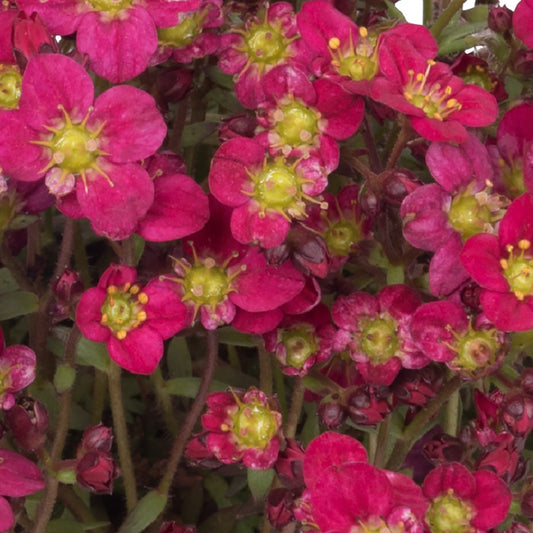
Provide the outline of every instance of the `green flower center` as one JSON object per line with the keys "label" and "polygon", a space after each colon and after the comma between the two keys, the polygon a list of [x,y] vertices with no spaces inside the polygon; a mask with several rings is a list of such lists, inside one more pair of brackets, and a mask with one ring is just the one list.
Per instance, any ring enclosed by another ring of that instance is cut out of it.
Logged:
{"label": "green flower center", "polygon": [[199,264],[192,267],[186,272],[183,282],[184,293],[183,300],[193,301],[196,306],[209,305],[213,308],[223,301],[230,290],[230,278],[227,273],[225,268],[219,266],[215,266],[211,261],[207,260],[204,264]]}
{"label": "green flower center", "polygon": [[21,83],[22,77],[17,66],[13,65],[6,65],[0,64],[0,109],[13,109],[17,108],[21,93]]}
{"label": "green flower center", "polygon": [[106,12],[111,14],[114,16],[119,12],[130,8],[132,4],[132,0],[89,0],[89,3],[93,6],[94,10],[101,12]]}
{"label": "green flower center", "polygon": [[471,65],[473,64],[467,66],[466,72],[460,75],[464,82],[468,84],[473,84],[478,86],[484,89],[489,92],[493,91],[494,84],[490,78],[485,68],[480,65]]}
{"label": "green flower center", "polygon": [[426,513],[426,520],[431,529],[432,533],[472,533],[476,530],[470,524],[474,514],[471,504],[462,500],[455,496],[453,490],[449,489],[447,494],[437,497],[431,504]]}
{"label": "green flower center", "polygon": [[232,418],[233,425],[232,432],[241,448],[254,448],[265,449],[276,434],[278,430],[278,419],[268,406],[257,403],[249,404],[241,405],[238,411]]}
{"label": "green flower center", "polygon": [[533,294],[533,258],[525,256],[526,251],[530,250],[531,244],[530,240],[523,239],[518,242],[519,253],[517,257],[514,253],[515,247],[511,245],[507,245],[507,250],[509,254],[508,259],[501,259],[500,264],[503,270],[503,273],[508,282],[510,288],[518,300],[522,301],[527,296]]}
{"label": "green flower center", "polygon": [[355,81],[370,80],[374,78],[378,70],[377,47],[374,39],[369,36],[366,28],[360,26],[359,31],[359,37],[357,46],[354,46],[353,40],[350,37],[350,42],[343,46],[337,37],[333,37],[329,40],[328,45],[332,58],[332,64],[340,75],[348,77]]}
{"label": "green flower center", "polygon": [[280,137],[283,145],[295,146],[312,144],[318,131],[318,117],[316,111],[306,106],[299,102],[295,101],[291,103],[283,106],[275,112],[274,117],[278,121],[276,125],[276,131]]}
{"label": "green flower center", "polygon": [[330,253],[336,256],[345,256],[349,254],[354,244],[357,244],[361,238],[361,233],[360,229],[357,225],[346,220],[342,220],[329,226],[324,237],[327,246]]}
{"label": "green flower center", "polygon": [[253,24],[245,37],[245,43],[247,54],[252,62],[261,64],[263,67],[267,65],[274,65],[287,55],[287,47],[290,42],[282,33],[281,28],[277,28],[267,23],[263,24]]}
{"label": "green flower center", "polygon": [[160,28],[157,29],[159,44],[165,46],[176,48],[182,48],[192,43],[197,36],[202,32],[202,23],[206,15],[206,10],[198,12],[189,12],[180,17],[180,23],[172,27]]}
{"label": "green flower center", "polygon": [[516,197],[526,192],[526,187],[524,182],[523,163],[520,157],[510,161],[509,166],[502,158],[498,162],[502,171],[503,180],[506,187],[510,194]]}
{"label": "green flower center", "polygon": [[140,290],[140,286],[127,283],[121,288],[112,285],[107,288],[107,296],[105,301],[101,308],[102,315],[100,321],[102,325],[108,327],[116,338],[120,340],[124,339],[131,330],[135,329],[145,321],[147,317],[146,313],[143,309],[148,300],[148,296]]}
{"label": "green flower center", "polygon": [[411,68],[408,72],[409,76],[409,80],[404,88],[404,97],[413,105],[423,111],[428,118],[442,121],[451,114],[460,110],[462,106],[455,98],[451,98],[452,89],[451,86],[442,87],[437,83],[431,85],[427,83],[428,76],[431,68],[436,62],[432,60],[428,60],[428,67],[424,73],[415,73]]}
{"label": "green flower center", "polygon": [[373,364],[383,364],[393,357],[397,352],[399,345],[399,341],[396,332],[396,322],[390,317],[386,317],[368,321],[363,328],[361,335],[361,345],[362,351],[367,354]]}
{"label": "green flower center", "polygon": [[253,184],[254,189],[250,196],[253,196],[259,204],[260,208],[260,215],[264,217],[267,210],[274,210],[283,214],[288,218],[305,218],[305,207],[304,198],[309,198],[302,192],[302,184],[309,182],[304,178],[299,176],[295,170],[295,165],[291,166],[287,165],[283,157],[279,157],[272,164],[265,164],[262,170],[254,174],[248,171],[247,172]]}
{"label": "green flower center", "polygon": [[475,195],[472,195],[471,191],[467,190],[453,197],[448,216],[449,220],[452,226],[460,233],[463,241],[474,235],[483,232],[487,226],[489,226],[492,219],[490,208],[485,204],[481,204]]}
{"label": "green flower center", "polygon": [[281,335],[281,339],[286,351],[286,365],[300,370],[308,358],[317,352],[319,348],[319,344],[314,333],[314,329],[308,325],[303,324],[294,326],[289,329],[283,331]]}

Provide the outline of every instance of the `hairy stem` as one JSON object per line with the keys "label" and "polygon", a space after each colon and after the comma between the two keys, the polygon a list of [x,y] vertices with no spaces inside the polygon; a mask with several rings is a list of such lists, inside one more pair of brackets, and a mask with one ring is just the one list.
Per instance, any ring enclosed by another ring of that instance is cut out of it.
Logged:
{"label": "hairy stem", "polygon": [[437,41],[442,32],[448,24],[457,11],[461,10],[465,0],[451,0],[448,6],[441,14],[438,18],[433,25],[430,30],[433,35]]}
{"label": "hairy stem", "polygon": [[286,438],[294,439],[296,435],[297,425],[302,411],[305,387],[302,377],[296,377],[295,379],[290,408],[287,418],[285,429],[285,434]]}

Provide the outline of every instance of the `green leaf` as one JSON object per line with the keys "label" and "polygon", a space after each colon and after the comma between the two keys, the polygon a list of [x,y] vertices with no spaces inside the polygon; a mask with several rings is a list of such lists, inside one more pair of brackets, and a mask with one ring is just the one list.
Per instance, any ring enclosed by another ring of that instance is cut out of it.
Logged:
{"label": "green leaf", "polygon": [[439,39],[439,55],[445,55],[456,52],[461,51],[479,44],[479,39],[475,37],[475,34],[486,28],[486,21],[484,22],[478,22],[463,24],[450,25],[443,31]]}
{"label": "green leaf", "polygon": [[166,362],[171,377],[187,377],[192,376],[192,361],[186,338],[182,336],[175,336],[170,341],[168,346]]}
{"label": "green leaf", "polygon": [[137,504],[133,510],[129,514],[117,533],[135,533],[143,531],[147,526],[154,522],[164,509],[167,502],[166,496],[154,490],[152,490],[145,495]]}
{"label": "green leaf", "polygon": [[64,365],[62,364],[57,367],[56,372],[54,378],[54,385],[58,393],[62,394],[72,386],[76,377],[76,373],[75,369],[70,366]]}
{"label": "green leaf", "polygon": [[486,24],[488,18],[489,10],[489,5],[478,5],[473,8],[463,11],[463,15],[465,19],[469,22],[482,22]]}
{"label": "green leaf", "polygon": [[12,275],[7,268],[0,268],[0,294],[1,294],[18,290],[18,285],[16,281]]}
{"label": "green leaf", "polygon": [[182,147],[189,147],[199,144],[217,130],[219,126],[219,124],[215,122],[200,122],[184,126],[181,144]]}
{"label": "green leaf", "polygon": [[[182,377],[178,378],[169,379],[166,383],[166,391],[170,394],[193,399],[197,396],[201,380],[197,377]],[[224,391],[228,388],[227,384],[217,381],[212,381],[209,390],[211,392],[220,391]]]}
{"label": "green leaf", "polygon": [[213,82],[229,90],[233,91],[234,85],[233,80],[233,76],[228,74],[223,73],[217,66],[210,66],[205,71],[208,78]]}
{"label": "green leaf", "polygon": [[33,292],[15,291],[2,294],[0,294],[0,320],[6,320],[20,316],[30,315],[38,311],[39,302],[37,297]]}
{"label": "green leaf", "polygon": [[256,501],[262,500],[265,498],[272,484],[274,477],[274,469],[262,470],[256,470],[248,469],[247,474],[248,486],[253,497]]}
{"label": "green leaf", "polygon": [[89,340],[84,337],[82,337],[77,345],[77,357],[76,362],[81,365],[94,367],[102,371],[107,371],[110,360],[106,345],[103,343],[97,343]]}
{"label": "green leaf", "polygon": [[387,12],[388,18],[396,19],[402,22],[406,22],[406,20],[404,14],[389,0],[385,0],[385,3],[387,7]]}
{"label": "green leaf", "polygon": [[219,339],[219,343],[226,344],[235,346],[248,347],[257,347],[257,342],[251,334],[241,333],[230,327],[224,327],[218,329]]}

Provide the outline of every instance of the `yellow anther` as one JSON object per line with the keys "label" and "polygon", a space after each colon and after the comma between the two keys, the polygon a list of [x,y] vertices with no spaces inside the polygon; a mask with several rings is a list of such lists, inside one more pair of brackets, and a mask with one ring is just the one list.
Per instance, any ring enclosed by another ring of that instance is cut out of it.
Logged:
{"label": "yellow anther", "polygon": [[368,36],[368,31],[366,27],[360,27],[359,30],[359,35],[363,38],[367,38]]}
{"label": "yellow anther", "polygon": [[513,245],[509,244],[507,246],[506,244],[506,249],[508,253],[511,253],[514,249]]}
{"label": "yellow anther", "polygon": [[130,282],[126,282],[124,285],[123,290],[123,292],[127,292],[130,288],[131,287],[131,283]]}
{"label": "yellow anther", "polygon": [[452,94],[452,88],[449,86],[448,85],[445,89],[445,94],[448,95]]}
{"label": "yellow anther", "polygon": [[455,107],[458,105],[458,101],[454,98],[450,98],[446,103],[446,106],[449,108]]}
{"label": "yellow anther", "polygon": [[118,288],[116,286],[112,285],[107,288],[107,293],[110,294],[114,294],[118,292]]}
{"label": "yellow anther", "polygon": [[522,250],[528,250],[530,247],[531,246],[531,242],[527,239],[521,239],[518,243],[518,247]]}
{"label": "yellow anther", "polygon": [[140,294],[139,292],[138,298],[137,298],[140,303],[144,305],[145,304],[148,302],[148,297],[146,294],[146,293],[141,292]]}
{"label": "yellow anther", "polygon": [[333,37],[329,39],[328,44],[329,48],[330,48],[333,50],[337,50],[340,46],[340,41],[337,37]]}
{"label": "yellow anther", "polygon": [[127,331],[125,330],[120,330],[116,333],[116,337],[118,340],[122,340],[125,339],[127,335]]}
{"label": "yellow anther", "polygon": [[108,321],[108,316],[105,312],[104,315],[103,313],[100,321],[102,324],[106,324]]}
{"label": "yellow anther", "polygon": [[508,262],[507,260],[502,258],[501,260],[500,258],[500,266],[501,266],[503,270],[507,270],[509,267]]}
{"label": "yellow anther", "polygon": [[525,297],[524,293],[520,291],[516,290],[514,291],[513,291],[516,297],[519,301],[523,301]]}
{"label": "yellow anther", "polygon": [[137,313],[137,320],[141,322],[145,321],[147,319],[147,315],[145,311],[141,311]]}
{"label": "yellow anther", "polygon": [[138,293],[140,291],[140,287],[139,286],[135,284],[134,286],[133,284],[129,290],[130,293],[134,295]]}

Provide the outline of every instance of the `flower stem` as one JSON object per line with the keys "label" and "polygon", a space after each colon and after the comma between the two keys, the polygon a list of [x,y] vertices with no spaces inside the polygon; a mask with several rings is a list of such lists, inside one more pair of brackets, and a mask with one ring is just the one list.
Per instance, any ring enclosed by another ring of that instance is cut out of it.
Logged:
{"label": "flower stem", "polygon": [[383,468],[385,462],[387,450],[387,442],[390,431],[392,416],[388,415],[380,425],[377,436],[377,439],[375,453],[373,457],[373,465],[379,468]]}
{"label": "flower stem", "polygon": [[161,480],[158,486],[158,491],[164,495],[168,496],[174,476],[184,451],[186,444],[203,409],[210,385],[214,375],[218,354],[218,333],[214,330],[207,330],[207,358],[197,395],[185,420],[174,442],[164,475]]}
{"label": "flower stem", "polygon": [[433,0],[423,0],[423,25],[427,27],[433,22]]}
{"label": "flower stem", "polygon": [[460,399],[459,390],[455,390],[450,396],[448,402],[446,406],[444,426],[444,431],[448,434],[453,436],[457,436],[458,432],[459,419],[460,407]]}
{"label": "flower stem", "polygon": [[173,415],[173,410],[171,398],[167,391],[165,381],[164,381],[160,367],[158,366],[150,377],[158,403],[160,409],[167,428],[171,434],[175,437],[178,431],[177,422]]}
{"label": "flower stem", "polygon": [[428,423],[455,391],[461,387],[462,383],[460,376],[455,376],[443,385],[435,397],[428,403],[426,407],[419,412],[405,429],[402,435],[397,441],[392,451],[386,466],[388,470],[398,471],[401,467],[413,443],[419,436]]}
{"label": "flower stem", "polygon": [[259,371],[260,389],[268,396],[272,395],[273,391],[273,379],[272,358],[272,354],[265,350],[264,345],[262,341],[258,342],[259,366]]}
{"label": "flower stem", "polygon": [[441,14],[438,18],[433,25],[430,30],[437,41],[442,32],[450,21],[457,11],[461,9],[464,3],[464,0],[452,0],[447,7]]}
{"label": "flower stem", "polygon": [[394,168],[401,155],[402,152],[407,143],[412,137],[412,130],[409,122],[404,115],[400,115],[401,127],[397,137],[394,145],[388,159],[386,167],[387,170]]}
{"label": "flower stem", "polygon": [[287,418],[285,433],[286,438],[294,439],[296,435],[297,425],[301,414],[305,390],[303,379],[300,377],[296,377],[293,390],[290,409]]}
{"label": "flower stem", "polygon": [[[32,533],[44,533],[53,511],[57,497],[59,482],[55,474],[55,467],[61,458],[68,432],[71,412],[72,392],[72,385],[60,397],[58,419],[55,431],[55,436],[52,445],[50,456],[45,460],[48,465],[46,480],[46,489],[43,498],[39,504],[36,513],[36,517]],[[76,346],[80,336],[80,333],[76,325],[74,325],[65,344],[64,353],[64,365],[72,367],[74,364]]]}
{"label": "flower stem", "polygon": [[117,443],[118,452],[125,490],[126,504],[128,512],[134,508],[137,502],[137,492],[135,476],[129,443],[129,439],[122,395],[121,368],[111,360],[107,372],[110,403],[113,420],[114,435]]}

